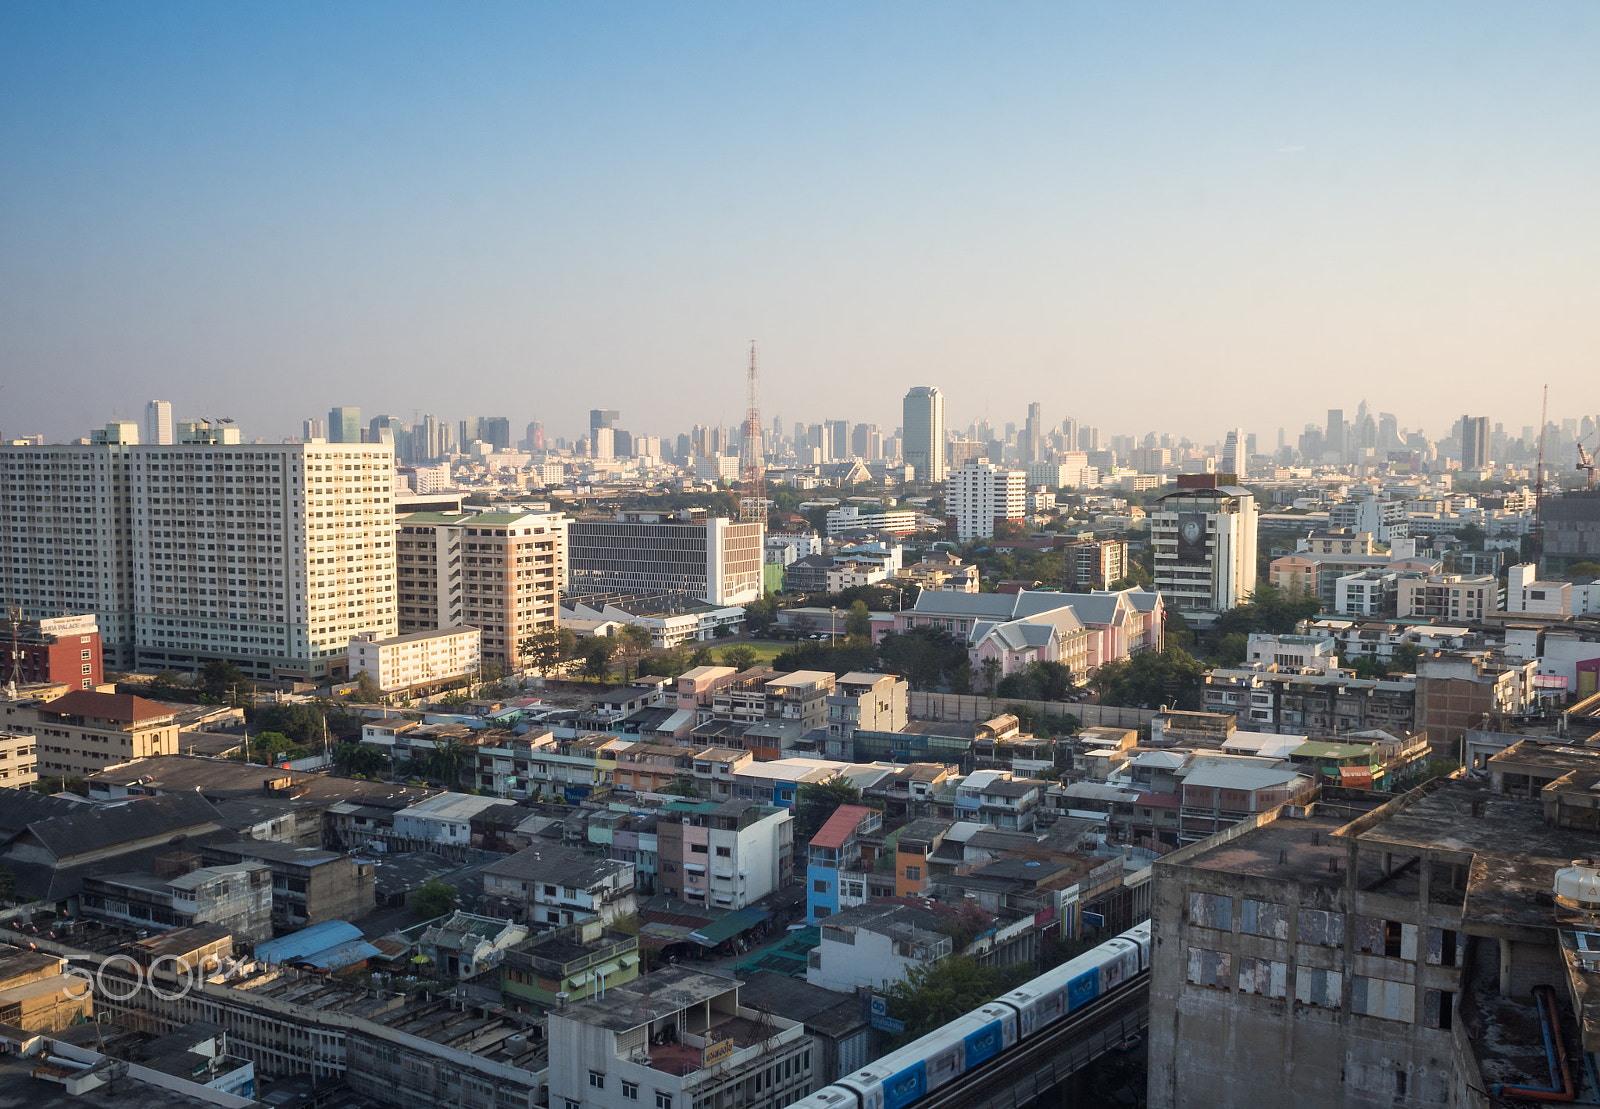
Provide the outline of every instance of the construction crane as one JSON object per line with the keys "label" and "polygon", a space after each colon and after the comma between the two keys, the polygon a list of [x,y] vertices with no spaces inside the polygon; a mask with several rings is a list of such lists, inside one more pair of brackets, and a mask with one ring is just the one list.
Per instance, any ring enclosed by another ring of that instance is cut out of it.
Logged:
{"label": "construction crane", "polygon": [[1592,491],[1596,488],[1596,465],[1595,456],[1589,453],[1581,442],[1576,444],[1578,457],[1575,469],[1587,472],[1586,489]]}

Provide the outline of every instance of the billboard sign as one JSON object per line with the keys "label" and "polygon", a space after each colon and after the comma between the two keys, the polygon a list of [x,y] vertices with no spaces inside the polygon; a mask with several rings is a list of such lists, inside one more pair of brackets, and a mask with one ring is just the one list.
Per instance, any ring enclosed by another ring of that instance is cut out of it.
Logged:
{"label": "billboard sign", "polygon": [[1179,514],[1177,526],[1177,559],[1180,564],[1204,564],[1207,560],[1207,519],[1204,513],[1185,512]]}

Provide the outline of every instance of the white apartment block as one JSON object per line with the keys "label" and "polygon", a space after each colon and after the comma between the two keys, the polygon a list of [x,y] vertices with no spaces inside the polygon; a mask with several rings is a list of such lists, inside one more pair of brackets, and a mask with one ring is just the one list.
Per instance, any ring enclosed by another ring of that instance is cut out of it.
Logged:
{"label": "white apartment block", "polygon": [[397,530],[397,572],[401,632],[433,631],[467,625],[480,629],[483,660],[510,670],[520,666],[519,644],[535,633],[558,625],[558,595],[565,577],[568,519],[559,513],[517,511],[497,513],[412,513],[399,518]]}
{"label": "white apartment block", "polygon": [[1448,619],[1452,621],[1481,620],[1499,608],[1498,579],[1492,575],[1427,574],[1408,573],[1399,575],[1396,582],[1396,614],[1398,618]]}
{"label": "white apartment block", "polygon": [[864,529],[902,534],[911,534],[917,530],[918,513],[910,510],[863,511],[860,506],[846,505],[828,511],[826,518],[827,533],[831,537],[853,529]]}
{"label": "white apartment block", "polygon": [[996,521],[1009,521],[1021,524],[1026,516],[1026,475],[1023,471],[1005,470],[988,463],[971,462],[959,469],[950,472],[946,482],[946,513],[956,530],[958,538],[963,542],[993,536]]}
{"label": "white apartment block", "polygon": [[384,693],[420,692],[439,688],[451,682],[477,673],[479,669],[481,633],[477,628],[463,625],[440,630],[411,632],[382,640],[370,633],[352,637],[349,648],[349,671],[352,678],[365,671]]}
{"label": "white apartment block", "polygon": [[1187,613],[1218,613],[1246,602],[1253,591],[1256,577],[1257,509],[1253,494],[1240,486],[1216,486],[1214,477],[1198,475],[1180,480],[1178,490],[1162,498],[1160,510],[1149,517],[1155,557],[1155,585],[1169,607]]}
{"label": "white apartment block", "polygon": [[1509,567],[1505,606],[1506,612],[1566,616],[1574,615],[1573,584],[1563,581],[1537,581],[1537,565],[1529,563],[1522,563]]}
{"label": "white apartment block", "polygon": [[195,670],[211,659],[229,659],[253,678],[319,679],[343,673],[348,638],[360,632],[394,635],[392,449],[381,445],[311,443],[264,446],[198,441],[169,445],[66,445],[0,449],[0,602],[19,605],[25,619],[93,612],[101,632],[106,668]]}

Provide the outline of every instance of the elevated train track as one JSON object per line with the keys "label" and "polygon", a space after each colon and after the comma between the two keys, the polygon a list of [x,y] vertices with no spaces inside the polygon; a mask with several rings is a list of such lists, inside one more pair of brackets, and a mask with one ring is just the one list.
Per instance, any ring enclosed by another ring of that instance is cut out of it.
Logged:
{"label": "elevated train track", "polygon": [[915,1109],[1007,1109],[1028,1104],[1134,1036],[1143,1033],[1148,1024],[1148,971],[1144,971],[1112,994],[1097,1001],[915,1103]]}

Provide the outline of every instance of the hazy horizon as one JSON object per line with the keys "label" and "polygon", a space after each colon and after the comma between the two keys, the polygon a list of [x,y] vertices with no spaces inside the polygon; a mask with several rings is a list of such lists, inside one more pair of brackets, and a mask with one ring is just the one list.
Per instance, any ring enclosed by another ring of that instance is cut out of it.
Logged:
{"label": "hazy horizon", "polygon": [[939,385],[951,424],[1021,422],[1035,400],[1052,426],[1069,414],[1109,435],[1165,431],[1207,442],[1240,425],[1267,446],[1362,400],[1437,439],[1462,412],[1489,416],[1513,434],[1538,421],[1541,384],[1549,383],[1552,419],[1595,412],[1600,195],[1600,11],[1587,4],[1367,4],[1308,11],[1269,5],[811,5],[803,7],[339,4],[113,6],[65,3],[0,8],[0,134],[9,153],[0,171],[0,430],[64,440],[166,398],[180,415],[232,416],[248,436],[283,437],[334,405],[360,405],[364,415],[510,416],[515,438],[535,418],[555,437],[582,434],[590,407],[620,408],[623,428],[654,436],[743,419],[747,343],[760,342],[763,422],[848,418],[894,428],[908,386]]}

